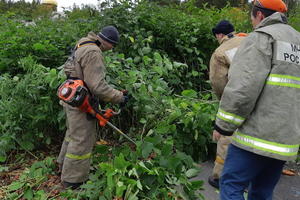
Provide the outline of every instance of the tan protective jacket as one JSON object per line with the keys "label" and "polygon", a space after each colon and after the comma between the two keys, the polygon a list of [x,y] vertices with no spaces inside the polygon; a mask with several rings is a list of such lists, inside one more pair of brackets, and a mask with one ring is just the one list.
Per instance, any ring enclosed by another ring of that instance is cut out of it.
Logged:
{"label": "tan protective jacket", "polygon": [[231,135],[234,131],[232,144],[248,151],[264,156],[286,161],[293,160],[297,157],[300,141],[300,33],[290,26],[286,24],[286,17],[282,14],[277,12],[262,21],[251,34],[247,36],[240,46],[234,58],[229,71],[229,81],[224,90],[217,116],[215,129],[224,135]]}
{"label": "tan protective jacket", "polygon": [[210,69],[209,76],[211,83],[212,88],[215,94],[217,95],[218,99],[221,99],[222,94],[226,84],[227,84],[228,80],[228,71],[233,58],[241,42],[244,38],[237,35],[234,35],[234,37],[230,38],[226,36],[221,40],[220,45],[214,52],[210,60]]}
{"label": "tan protective jacket", "polygon": [[81,46],[79,45],[86,41],[99,41],[98,37],[94,32],[90,32],[87,37],[82,38],[77,44],[77,49],[74,55],[70,57],[63,67],[67,76],[79,78],[83,80],[89,89],[92,94],[100,98],[102,101],[115,103],[119,103],[122,101],[123,93],[115,89],[108,85],[105,79],[105,71],[106,69],[104,63],[101,49],[95,44],[85,44]]}

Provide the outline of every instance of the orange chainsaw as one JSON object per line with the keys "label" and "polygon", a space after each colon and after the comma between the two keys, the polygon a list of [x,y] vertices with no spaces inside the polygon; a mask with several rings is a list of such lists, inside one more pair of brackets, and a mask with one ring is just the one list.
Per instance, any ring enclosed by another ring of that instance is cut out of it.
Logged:
{"label": "orange chainsaw", "polygon": [[99,125],[103,127],[106,125],[108,125],[131,142],[134,144],[136,144],[134,141],[119,129],[109,122],[109,119],[113,116],[120,113],[120,111],[115,113],[112,109],[108,109],[99,111],[98,109],[94,109],[90,102],[91,100],[90,94],[89,91],[82,80],[78,79],[68,79],[59,86],[57,93],[59,99],[70,105],[79,109],[83,112],[87,113],[94,117],[98,120]]}

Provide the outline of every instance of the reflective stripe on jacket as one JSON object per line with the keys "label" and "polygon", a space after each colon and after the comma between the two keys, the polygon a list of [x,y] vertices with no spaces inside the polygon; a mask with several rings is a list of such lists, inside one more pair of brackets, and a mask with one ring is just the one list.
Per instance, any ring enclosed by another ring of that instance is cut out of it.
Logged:
{"label": "reflective stripe on jacket", "polygon": [[284,15],[277,12],[263,20],[256,28],[242,43],[233,60],[229,73],[229,81],[225,88],[221,101],[216,121],[216,127],[222,134],[229,135],[233,133],[233,144],[243,149],[265,156],[286,161],[293,160],[297,157],[300,141],[300,37],[300,33],[295,30],[290,26],[286,24],[286,19]]}
{"label": "reflective stripe on jacket", "polygon": [[228,71],[233,58],[241,42],[244,38],[245,35],[239,36],[239,34],[237,34],[233,36],[235,37],[230,38],[226,36],[221,40],[220,45],[214,52],[211,57],[210,62],[209,78],[211,83],[212,88],[218,99],[221,99],[222,94],[226,85],[228,81]]}

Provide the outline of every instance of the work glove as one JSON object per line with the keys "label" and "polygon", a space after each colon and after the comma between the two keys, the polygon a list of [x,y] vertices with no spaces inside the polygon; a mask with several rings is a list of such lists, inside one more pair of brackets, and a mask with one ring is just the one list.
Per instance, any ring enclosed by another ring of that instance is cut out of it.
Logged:
{"label": "work glove", "polygon": [[121,92],[122,92],[124,96],[128,96],[128,90],[121,90]]}
{"label": "work glove", "polygon": [[120,106],[121,108],[125,107],[125,106],[127,103],[129,99],[128,92],[127,90],[122,90],[121,92],[123,93],[122,102],[121,100]]}
{"label": "work glove", "polygon": [[130,98],[126,95],[123,95],[122,100],[120,104],[120,105],[121,108],[125,107],[125,106],[127,103],[129,99]]}

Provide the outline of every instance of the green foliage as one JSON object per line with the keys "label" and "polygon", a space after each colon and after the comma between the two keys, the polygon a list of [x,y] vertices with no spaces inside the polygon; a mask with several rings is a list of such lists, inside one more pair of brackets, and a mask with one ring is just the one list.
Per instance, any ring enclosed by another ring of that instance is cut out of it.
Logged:
{"label": "green foliage", "polygon": [[186,90],[182,92],[182,97],[172,99],[169,103],[170,103],[170,107],[166,109],[165,116],[162,120],[156,124],[155,130],[162,134],[167,134],[171,135],[174,140],[174,144],[176,148],[192,156],[194,160],[205,160],[211,151],[210,139],[210,135],[212,131],[212,122],[214,119],[217,108],[217,104],[207,101],[207,99],[211,99],[210,94],[202,97],[200,101],[198,95],[194,90]]}
{"label": "green foliage", "polygon": [[23,0],[16,1],[10,0],[0,0],[0,13],[7,13],[7,12],[11,13],[15,13],[21,16],[22,16],[23,19],[29,19],[29,21],[32,17],[32,12],[33,14],[40,4],[40,2],[35,0],[34,0],[31,2],[30,2]]}
{"label": "green foliage", "polygon": [[47,199],[47,193],[43,190],[39,189],[43,182],[47,181],[48,180],[47,175],[53,174],[54,172],[53,171],[55,167],[54,162],[54,158],[49,157],[42,161],[36,162],[29,168],[26,168],[20,176],[18,180],[13,182],[5,188],[5,193],[7,194],[6,199],[21,199],[19,198],[30,200],[34,199],[35,200],[42,200]]}
{"label": "green foliage", "polygon": [[300,3],[299,5],[295,7],[289,18],[289,20],[288,20],[290,25],[298,31],[300,31]]}
{"label": "green foliage", "polygon": [[[187,64],[188,67],[181,73],[180,81],[183,88],[193,88],[196,90],[201,90],[209,87],[205,80],[207,75],[208,68],[207,67],[211,54],[217,46],[217,42],[211,32],[212,27],[216,25],[221,19],[227,19],[232,21],[235,25],[237,31],[248,32],[251,28],[248,13],[242,9],[236,8],[226,7],[222,9],[208,8],[201,9],[197,8],[192,4],[187,3],[177,7],[169,7],[152,4],[147,1],[143,1],[137,5],[128,3],[118,4],[112,4],[112,9],[104,9],[102,12],[105,17],[100,21],[104,24],[113,24],[117,26],[120,32],[124,33],[120,45],[118,45],[117,50],[124,53],[126,57],[130,57],[138,59],[140,55],[146,52],[148,48],[157,50],[163,55],[167,55],[172,60]],[[176,92],[181,92],[182,88],[176,88]],[[197,72],[196,76],[193,72]]]}
{"label": "green foliage", "polygon": [[227,1],[221,0],[191,0],[196,3],[195,4],[195,5],[200,6],[206,5],[218,7],[216,8],[223,8],[225,3],[229,4],[234,7],[244,6],[249,3],[248,2],[247,0],[225,0]]}
{"label": "green foliage", "polygon": [[173,138],[174,146],[181,151],[185,152],[192,156],[194,160],[201,160],[206,158],[210,151],[210,136],[212,129],[212,122],[216,113],[217,105],[212,101],[210,93],[199,95],[195,90],[184,90],[181,96],[173,93],[173,88],[177,88],[181,82],[179,78],[181,74],[187,67],[184,63],[172,62],[166,57],[150,49],[149,53],[135,63],[133,58],[125,58],[123,54],[112,54],[107,57],[107,68],[111,82],[117,85],[121,85],[128,90],[132,97],[130,104],[131,109],[129,115],[133,117],[126,123],[123,118],[121,126],[126,129],[123,124],[130,124],[130,133],[136,133],[132,136],[138,136],[142,139],[146,135],[153,135],[153,132],[169,137]]}
{"label": "green foliage", "polygon": [[[142,141],[138,142],[135,152],[127,146],[117,148],[111,151],[115,157],[108,162],[100,163],[96,172],[90,176],[90,180],[81,188],[86,189],[76,195],[76,199],[115,199],[119,198],[128,199],[174,199],[178,198],[189,199],[196,199],[202,196],[194,192],[202,188],[202,181],[189,181],[189,178],[197,175],[199,170],[193,166],[193,161],[191,157],[183,153],[173,149],[172,139],[165,140],[162,136],[157,135],[153,137],[147,137]],[[73,197],[75,196],[67,192],[61,196],[68,197]],[[98,149],[96,153],[104,154],[108,153]]]}
{"label": "green foliage", "polygon": [[60,115],[57,99],[55,101],[55,91],[61,79],[56,69],[52,69],[46,68],[34,61],[32,57],[20,59],[19,66],[26,73],[13,76],[7,74],[3,74],[0,79],[0,97],[1,101],[0,108],[0,142],[1,146],[0,151],[0,157],[2,162],[4,160],[6,152],[19,146],[24,149],[31,150],[38,144],[50,144],[51,138],[57,129],[59,123]]}
{"label": "green foliage", "polygon": [[22,73],[22,72],[18,64],[18,60],[24,57],[31,56],[37,60],[37,62],[42,64],[47,67],[55,68],[62,64],[66,59],[71,50],[75,44],[76,40],[81,36],[92,30],[96,23],[96,21],[91,22],[87,21],[83,24],[83,21],[79,20],[70,20],[69,24],[64,21],[55,21],[45,18],[35,21],[36,25],[28,25],[15,19],[14,17],[10,18],[8,15],[0,16],[0,47],[2,50],[0,53],[0,72],[10,72],[11,74]]}
{"label": "green foliage", "polygon": [[[84,36],[90,31],[98,32],[104,25],[112,24],[118,28],[121,34],[120,44],[112,51],[105,54],[107,70],[107,81],[118,89],[127,89],[132,97],[120,116],[113,119],[112,123],[123,130],[138,143],[138,147],[130,149],[124,139],[109,129],[100,131],[117,144],[113,147],[96,146],[93,160],[96,167],[94,172],[79,194],[68,192],[61,195],[66,198],[111,199],[121,197],[128,199],[195,199],[199,196],[195,191],[202,187],[202,182],[192,182],[188,179],[197,174],[193,161],[205,160],[213,152],[210,137],[217,107],[217,102],[213,100],[207,80],[209,57],[218,44],[211,33],[211,28],[222,19],[228,19],[235,25],[237,32],[249,32],[251,28],[248,14],[245,10],[228,6],[221,9],[204,7],[196,8],[193,1],[178,5],[163,6],[147,1],[135,2],[137,1],[106,1],[99,10],[87,7],[67,12],[67,17],[56,20],[49,19],[45,16],[34,20],[35,24],[29,25],[20,20],[19,12],[7,12],[0,15],[0,152],[0,162],[6,161],[6,152],[20,148],[29,151],[51,143],[60,134],[64,131],[64,114],[56,96],[56,88],[64,78],[59,70],[79,38]],[[34,187],[42,181],[46,181],[40,177],[53,171],[47,171],[45,166],[37,164],[30,170],[25,172],[24,177],[10,186],[9,192],[15,199],[14,192],[20,190],[24,191],[20,197],[31,199],[45,199],[45,192]],[[291,24],[299,30],[299,12],[295,12],[290,19]],[[6,168],[0,168],[0,171],[6,171]]]}

